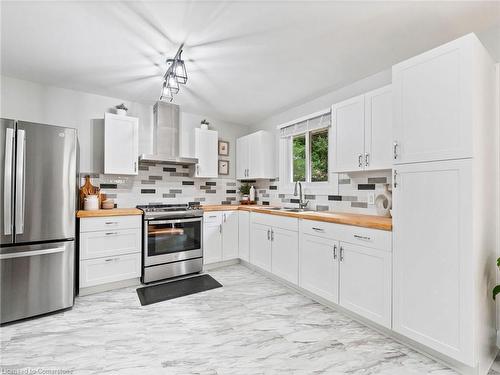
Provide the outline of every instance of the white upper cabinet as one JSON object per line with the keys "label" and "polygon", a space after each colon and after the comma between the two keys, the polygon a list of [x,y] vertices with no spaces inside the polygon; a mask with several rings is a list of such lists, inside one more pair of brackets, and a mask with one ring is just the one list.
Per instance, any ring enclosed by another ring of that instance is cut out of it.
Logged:
{"label": "white upper cabinet", "polygon": [[384,87],[333,105],[334,167],[334,172],[349,172],[363,170],[391,169],[392,163],[392,94],[391,85]]}
{"label": "white upper cabinet", "polygon": [[109,113],[105,113],[104,130],[104,174],[111,174],[138,175],[138,118],[113,114]]}
{"label": "white upper cabinet", "polygon": [[195,167],[195,172],[194,176],[200,178],[218,178],[218,132],[216,131],[197,128],[195,130],[195,157],[198,158],[198,162]]}
{"label": "white upper cabinet", "polygon": [[333,105],[333,111],[334,127],[333,131],[335,142],[335,149],[334,168],[335,172],[344,172],[362,170],[364,166],[363,157],[364,159],[364,95],[362,95]]}
{"label": "white upper cabinet", "polygon": [[394,139],[396,150],[396,163],[422,162],[472,157],[473,147],[473,134],[474,122],[480,120],[476,112],[482,110],[481,105],[477,105],[484,97],[485,90],[483,84],[487,71],[492,69],[492,62],[474,33],[436,48],[393,66],[392,72],[394,93]]}
{"label": "white upper cabinet", "polygon": [[236,167],[237,179],[264,179],[276,177],[275,168],[275,154],[276,146],[275,139],[272,133],[264,131],[259,131],[237,139],[236,158]]}
{"label": "white upper cabinet", "polygon": [[371,170],[390,169],[393,162],[392,143],[393,145],[392,129],[393,125],[392,86],[389,85],[365,94],[365,118],[364,153],[365,170]]}

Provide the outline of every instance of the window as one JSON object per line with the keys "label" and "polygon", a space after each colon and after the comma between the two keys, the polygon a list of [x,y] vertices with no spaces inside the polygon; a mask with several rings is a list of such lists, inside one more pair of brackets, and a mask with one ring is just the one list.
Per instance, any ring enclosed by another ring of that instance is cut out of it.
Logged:
{"label": "window", "polygon": [[291,178],[291,182],[328,182],[328,128],[324,128],[291,137],[292,146],[290,155],[292,168]]}
{"label": "window", "polygon": [[280,190],[293,194],[295,182],[302,182],[309,194],[332,194],[338,189],[337,184],[338,176],[331,172],[329,163],[331,148],[329,144],[331,133],[331,121],[330,110],[325,110],[279,126],[280,136],[280,157],[279,170]]}

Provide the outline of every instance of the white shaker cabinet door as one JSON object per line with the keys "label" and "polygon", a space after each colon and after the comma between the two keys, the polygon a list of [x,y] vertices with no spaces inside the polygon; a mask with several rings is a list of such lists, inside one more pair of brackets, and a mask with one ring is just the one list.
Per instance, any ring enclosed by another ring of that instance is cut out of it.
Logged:
{"label": "white shaker cabinet door", "polygon": [[133,117],[118,115],[109,113],[105,113],[104,130],[104,174],[113,174],[138,175],[138,119]]}
{"label": "white shaker cabinet door", "polygon": [[339,271],[339,261],[338,263],[339,248],[338,241],[308,234],[301,235],[299,263],[299,286],[309,291],[334,303],[338,303]]}
{"label": "white shaker cabinet door", "polygon": [[216,131],[197,128],[195,130],[195,157],[198,158],[198,162],[195,167],[195,177],[204,178],[218,178],[218,132]]}
{"label": "white shaker cabinet door", "polygon": [[472,102],[473,80],[471,63],[472,59],[471,36],[467,36],[441,46],[393,66],[393,70],[394,138],[396,145],[396,163],[420,162],[463,158],[472,156]]}
{"label": "white shaker cabinet door", "polygon": [[296,285],[298,284],[298,232],[294,231],[277,228],[272,228],[271,236],[272,246],[272,273],[281,278]]}
{"label": "white shaker cabinet door", "polygon": [[424,163],[396,166],[394,170],[393,206],[394,300],[394,316],[393,327],[395,331],[466,364],[473,366],[473,307],[474,303],[473,286],[472,222],[472,160],[466,160]]}
{"label": "white shaker cabinet door", "polygon": [[204,214],[203,237],[203,256],[204,264],[208,264],[222,261],[222,217],[220,212],[208,212]]}
{"label": "white shaker cabinet door", "polygon": [[267,271],[271,272],[271,238],[270,236],[271,232],[271,228],[265,225],[253,223],[251,225],[250,237],[251,235],[250,244],[251,244],[250,251],[250,263],[263,269]]}
{"label": "white shaker cabinet door", "polygon": [[250,213],[246,211],[238,211],[238,235],[239,247],[238,245],[239,258],[243,260],[248,262],[250,258]]}
{"label": "white shaker cabinet door", "polygon": [[249,136],[243,136],[245,137],[238,138],[236,142],[236,179],[248,179],[249,161]]}
{"label": "white shaker cabinet door", "polygon": [[364,166],[364,94],[339,103],[333,106],[333,137],[335,144],[334,155],[334,172],[345,172],[363,170]]}
{"label": "white shaker cabinet door", "polygon": [[389,251],[375,249],[343,242],[340,242],[340,252],[339,256],[340,264],[340,305],[385,327],[391,328],[391,252]]}
{"label": "white shaker cabinet door", "polygon": [[390,85],[378,89],[370,92],[365,95],[365,152],[364,156],[365,170],[372,170],[391,169],[393,162],[393,142],[392,129],[393,125],[392,96],[392,90]]}
{"label": "white shaker cabinet door", "polygon": [[238,225],[239,227],[238,218],[238,211],[226,211],[222,213],[222,250],[223,260],[229,260],[238,258]]}

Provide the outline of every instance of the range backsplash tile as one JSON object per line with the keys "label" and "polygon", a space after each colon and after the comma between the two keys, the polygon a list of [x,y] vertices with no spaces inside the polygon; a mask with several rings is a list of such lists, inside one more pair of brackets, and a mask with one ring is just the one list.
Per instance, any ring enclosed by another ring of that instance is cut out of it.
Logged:
{"label": "range backsplash tile", "polygon": [[[140,204],[167,204],[197,202],[204,204],[237,204],[240,198],[239,192],[240,182],[233,179],[223,178],[205,179],[193,178],[193,167],[178,165],[168,165],[148,162],[139,164],[139,171],[137,176],[126,176],[91,174],[92,184],[100,187],[107,197],[114,199],[117,207],[133,207]],[[319,194],[304,188],[305,199],[309,201],[309,208],[317,210],[327,210],[368,214],[377,214],[374,204],[368,204],[368,196],[372,193],[376,196],[383,192],[386,184],[391,184],[391,170],[383,170],[372,172],[360,172],[339,175],[339,191],[336,195],[335,192]],[[256,199],[258,204],[265,205],[276,205],[288,207],[297,207],[299,197],[281,192],[278,178],[270,180],[247,181],[256,188]],[[83,177],[89,173],[80,173],[83,186]]]}

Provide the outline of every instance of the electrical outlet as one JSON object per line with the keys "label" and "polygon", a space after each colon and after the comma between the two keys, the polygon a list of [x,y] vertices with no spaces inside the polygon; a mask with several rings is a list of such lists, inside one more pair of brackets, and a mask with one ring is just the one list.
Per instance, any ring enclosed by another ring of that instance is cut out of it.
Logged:
{"label": "electrical outlet", "polygon": [[368,196],[368,204],[372,204],[372,206],[375,202],[375,193],[369,193]]}

